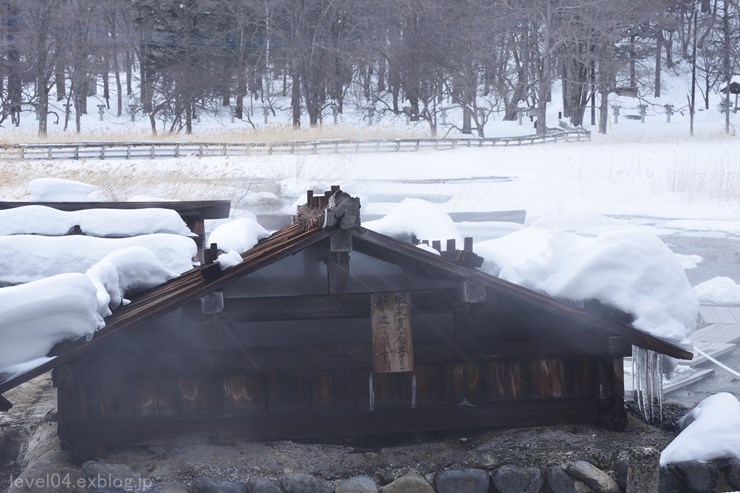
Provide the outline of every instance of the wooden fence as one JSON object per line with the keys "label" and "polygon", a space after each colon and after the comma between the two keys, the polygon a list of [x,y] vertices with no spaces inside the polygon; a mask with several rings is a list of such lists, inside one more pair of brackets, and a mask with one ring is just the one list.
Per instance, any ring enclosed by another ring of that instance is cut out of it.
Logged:
{"label": "wooden fence", "polygon": [[364,152],[412,152],[422,150],[447,150],[462,147],[472,148],[477,147],[519,146],[555,142],[573,142],[590,141],[590,132],[585,130],[555,130],[544,135],[475,139],[406,139],[384,140],[336,140],[269,142],[215,143],[184,142],[178,143],[156,142],[141,143],[115,142],[95,142],[35,144],[7,144],[0,147],[0,160],[59,160],[96,159],[148,159],[188,157],[266,155],[277,154],[355,153]]}

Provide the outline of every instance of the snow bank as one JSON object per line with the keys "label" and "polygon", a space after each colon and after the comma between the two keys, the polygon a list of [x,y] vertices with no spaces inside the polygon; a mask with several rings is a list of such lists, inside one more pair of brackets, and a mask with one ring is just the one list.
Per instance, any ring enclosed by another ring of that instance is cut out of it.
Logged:
{"label": "snow bank", "polygon": [[414,233],[419,240],[440,240],[444,242],[448,239],[455,239],[458,245],[462,245],[462,238],[452,219],[444,211],[434,204],[425,200],[408,198],[403,201],[384,217],[380,219],[363,223],[364,228],[407,242]]}
{"label": "snow bank", "polygon": [[192,268],[192,258],[197,252],[197,246],[193,240],[183,236],[168,234],[153,234],[126,238],[101,238],[82,236],[49,237],[30,235],[0,236],[0,250],[3,254],[0,258],[0,282],[11,284],[25,283],[64,273],[73,272],[83,273],[111,252],[133,246],[141,246],[151,251],[166,268],[177,273],[181,273]]}
{"label": "snow bank", "polygon": [[475,251],[485,259],[482,269],[501,278],[550,295],[557,298],[581,302],[592,298],[632,314],[635,318],[634,327],[658,337],[678,342],[685,341],[688,331],[694,329],[698,308],[698,302],[678,259],[658,237],[641,230],[620,230],[589,237],[530,226],[501,238],[480,243],[475,246]]}
{"label": "snow bank", "polygon": [[736,284],[735,281],[727,277],[715,277],[694,287],[694,292],[698,299],[701,303],[724,304],[740,304],[740,285]]}
{"label": "snow bank", "polygon": [[98,311],[96,300],[96,288],[86,275],[78,273],[70,273],[51,277],[27,284],[0,289],[0,369],[6,368],[45,356],[57,342],[90,335],[105,324]]}
{"label": "snow bank", "polygon": [[111,314],[113,309],[129,302],[122,295],[133,290],[140,290],[155,287],[177,276],[177,273],[166,268],[154,254],[149,250],[140,246],[135,246],[111,252],[85,272],[97,290],[97,304],[99,315],[106,316]]}
{"label": "snow bank", "polygon": [[28,190],[30,193],[30,201],[41,202],[58,202],[81,201],[89,201],[94,200],[101,195],[100,189],[96,186],[81,182],[72,180],[52,178],[41,178],[32,180],[28,184]]}
{"label": "snow bank", "polygon": [[73,226],[78,225],[84,234],[101,237],[119,237],[158,233],[167,233],[187,236],[193,234],[176,211],[167,209],[156,209],[152,208],[127,210],[107,209],[93,209],[67,212],[48,207],[35,205],[4,210],[0,210],[0,235],[34,234],[52,236],[66,235]]}
{"label": "snow bank", "polygon": [[692,460],[697,461],[707,461],[726,458],[740,458],[740,403],[735,396],[729,393],[719,393],[706,398],[693,410],[683,418],[684,423],[689,423],[685,428],[662,452],[660,462],[662,466],[672,463]]}
{"label": "snow bank", "polygon": [[247,218],[239,218],[217,226],[211,233],[208,238],[207,245],[214,243],[218,244],[218,248],[226,252],[233,251],[240,253],[244,252],[255,246],[260,239],[269,236],[269,232],[254,220]]}

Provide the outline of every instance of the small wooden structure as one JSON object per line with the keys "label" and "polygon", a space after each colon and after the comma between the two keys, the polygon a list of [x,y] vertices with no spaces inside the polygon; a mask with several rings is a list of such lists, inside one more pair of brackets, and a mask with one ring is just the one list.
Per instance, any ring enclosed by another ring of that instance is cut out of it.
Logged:
{"label": "small wooden structure", "polygon": [[[460,251],[452,241],[440,255],[360,227],[359,202],[336,187],[322,197],[308,193],[307,205],[300,207],[293,225],[279,230],[242,255],[243,263],[223,270],[218,263],[209,263],[138,296],[130,304],[117,310],[90,342],[78,341],[59,344],[52,352],[56,359],[10,382],[0,383],[0,393],[51,367],[58,394],[58,429],[60,438],[78,461],[93,457],[106,447],[142,443],[189,434],[225,433],[244,439],[290,439],[333,435],[524,426],[569,423],[597,423],[617,431],[625,426],[622,359],[636,345],[679,358],[691,359],[692,353],[636,330],[601,307],[593,313],[477,271],[482,259],[473,253],[469,239]],[[207,261],[213,259],[216,247],[206,252]]]}

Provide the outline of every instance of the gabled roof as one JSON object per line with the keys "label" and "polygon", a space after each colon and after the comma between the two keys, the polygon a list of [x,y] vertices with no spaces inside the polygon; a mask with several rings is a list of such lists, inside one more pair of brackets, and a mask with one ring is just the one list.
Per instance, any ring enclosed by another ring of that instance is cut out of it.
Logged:
{"label": "gabled roof", "polygon": [[[249,274],[296,253],[331,236],[339,231],[348,232],[352,235],[354,250],[395,264],[410,265],[451,279],[477,281],[493,293],[507,296],[526,306],[582,326],[592,326],[624,338],[632,344],[680,359],[692,359],[692,353],[680,347],[637,330],[629,325],[600,317],[579,308],[472,268],[465,267],[451,260],[416,247],[412,245],[352,224],[337,224],[335,230],[326,226],[315,206],[308,215],[308,221],[300,221],[273,234],[242,254],[243,262],[223,271],[216,264],[204,265],[191,270],[134,298],[131,303],[118,309],[106,319],[106,327],[98,331],[89,343],[81,339],[59,343],[52,350],[53,359],[0,383],[0,394],[94,349],[106,340],[146,319],[165,314]],[[327,207],[327,202],[322,202],[318,208],[322,210]]]}

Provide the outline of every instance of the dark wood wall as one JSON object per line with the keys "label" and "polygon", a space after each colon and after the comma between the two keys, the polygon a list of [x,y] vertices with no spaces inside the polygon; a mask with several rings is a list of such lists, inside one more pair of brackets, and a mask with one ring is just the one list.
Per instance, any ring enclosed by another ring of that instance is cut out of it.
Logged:
{"label": "dark wood wall", "polygon": [[[78,461],[98,455],[104,447],[148,442],[188,434],[220,434],[247,439],[319,438],[333,435],[486,428],[572,423],[598,423],[617,430],[624,424],[622,360],[607,334],[518,305],[514,300],[447,279],[434,279],[423,273],[407,275],[402,286],[411,296],[414,372],[384,374],[373,372],[369,291],[331,294],[325,277],[320,277],[322,288],[292,283],[292,277],[305,275],[322,256],[308,250],[272,274],[279,284],[259,291],[266,278],[243,279],[224,290],[222,311],[204,316],[199,300],[155,320],[144,321],[72,362],[56,369],[53,374],[59,401],[59,435]],[[367,256],[351,254],[367,262],[347,286],[379,288],[402,271],[386,262],[373,268]]]}

